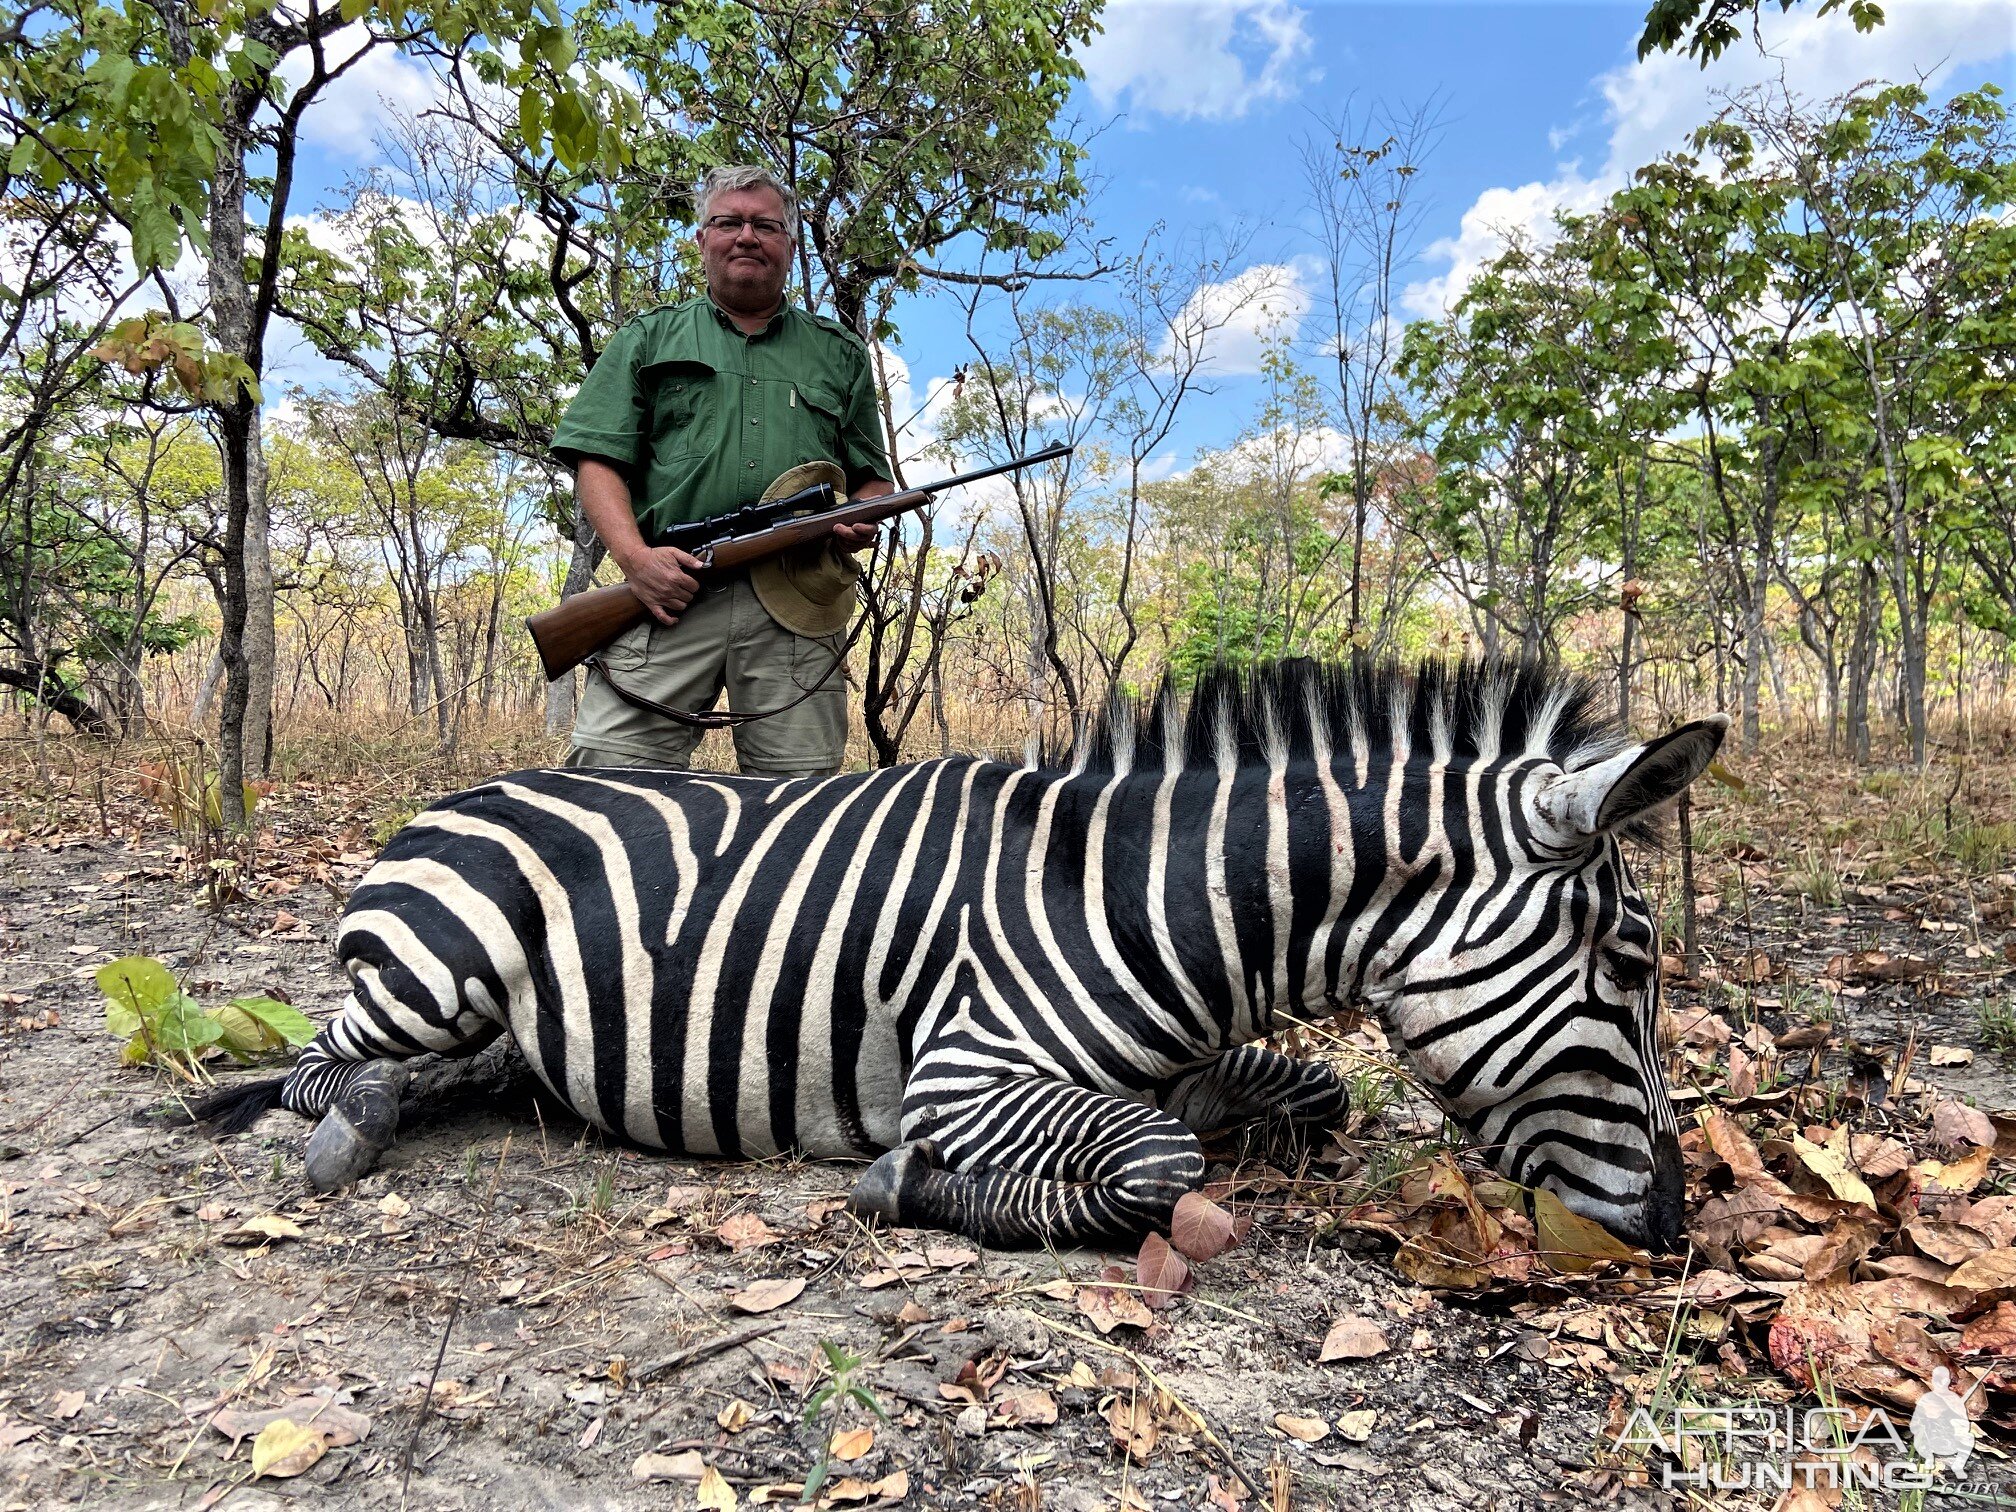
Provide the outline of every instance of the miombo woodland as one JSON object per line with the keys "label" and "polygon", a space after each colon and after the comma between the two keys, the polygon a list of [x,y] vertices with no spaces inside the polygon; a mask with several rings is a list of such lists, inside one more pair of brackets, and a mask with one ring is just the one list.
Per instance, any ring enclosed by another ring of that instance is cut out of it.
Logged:
{"label": "miombo woodland", "polygon": [[[1726,707],[1753,747],[1766,724],[1811,732],[1858,759],[1927,760],[1934,725],[1960,733],[2003,711],[2016,604],[2016,516],[2009,411],[2012,134],[1994,90],[1935,103],[1902,85],[1822,104],[1746,95],[1701,129],[1692,151],[1650,164],[1598,215],[1566,221],[1545,245],[1515,239],[1441,320],[1401,323],[1391,253],[1414,229],[1437,128],[1429,114],[1341,121],[1303,154],[1329,285],[1299,328],[1267,319],[1280,290],[1236,272],[1253,234],[1154,239],[1125,258],[1066,221],[1047,260],[1017,250],[991,284],[965,285],[972,359],[927,396],[892,385],[887,412],[911,481],[1067,439],[1077,455],[907,521],[874,557],[872,622],[849,672],[863,702],[862,761],[1020,744],[1171,674],[1283,656],[1543,655],[1611,680],[1631,717]],[[534,206],[467,210],[502,171],[471,123],[407,125],[407,152],[322,223],[281,240],[273,304],[359,375],[347,391],[268,395],[260,446],[275,736],[368,728],[450,752],[465,734],[564,728],[569,690],[544,688],[519,622],[591,571],[564,474],[541,451],[581,360],[531,363],[542,293],[565,312],[584,284],[540,289]],[[4,627],[23,734],[51,727],[145,739],[204,729],[228,751],[234,704],[217,628],[242,576],[217,422],[203,398],[197,329],[156,316],[78,314],[89,286],[111,301],[119,263],[90,196],[23,186],[6,231],[23,278],[11,311]],[[1213,403],[1212,344],[1235,321],[1269,329],[1264,397],[1237,444],[1170,471],[1183,417]],[[627,309],[691,291],[678,226],[667,224],[658,262],[586,270],[636,280]]]}

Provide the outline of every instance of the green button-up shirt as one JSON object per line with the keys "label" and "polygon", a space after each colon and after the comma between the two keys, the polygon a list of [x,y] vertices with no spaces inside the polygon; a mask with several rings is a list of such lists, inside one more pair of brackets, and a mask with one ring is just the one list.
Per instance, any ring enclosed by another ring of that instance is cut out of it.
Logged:
{"label": "green button-up shirt", "polygon": [[641,314],[615,332],[556,427],[550,450],[571,467],[587,456],[616,465],[628,478],[641,534],[653,542],[667,529],[755,502],[773,479],[794,465],[825,458],[842,466],[850,492],[869,479],[890,477],[868,351],[846,327],[788,304],[755,335],[746,335],[705,295]]}

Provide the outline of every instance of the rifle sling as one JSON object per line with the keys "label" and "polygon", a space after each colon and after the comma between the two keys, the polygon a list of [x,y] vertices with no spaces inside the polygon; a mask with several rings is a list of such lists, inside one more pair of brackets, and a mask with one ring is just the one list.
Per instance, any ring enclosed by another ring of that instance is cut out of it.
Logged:
{"label": "rifle sling", "polygon": [[720,710],[692,711],[678,709],[625,687],[611,674],[598,653],[585,658],[581,665],[602,678],[616,695],[631,706],[685,726],[705,730],[732,728],[775,716],[798,706],[822,689],[840,667],[865,628],[870,613],[864,608],[844,642],[817,682],[786,703],[767,710],[753,711]]}

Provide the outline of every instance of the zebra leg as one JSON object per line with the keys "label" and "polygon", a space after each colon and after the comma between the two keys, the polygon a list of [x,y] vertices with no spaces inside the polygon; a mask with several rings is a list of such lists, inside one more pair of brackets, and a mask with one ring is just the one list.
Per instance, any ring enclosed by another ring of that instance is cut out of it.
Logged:
{"label": "zebra leg", "polygon": [[438,1044],[421,1045],[388,1036],[354,997],[348,1008],[305,1049],[282,1088],[279,1104],[293,1112],[320,1119],[306,1149],[306,1173],[315,1191],[328,1192],[353,1183],[372,1169],[397,1137],[400,1101],[409,1077],[402,1060],[434,1050],[453,1059],[476,1054],[500,1034],[503,1026],[489,1022],[461,1025],[464,1033]]}
{"label": "zebra leg", "polygon": [[1155,1101],[1163,1110],[1200,1134],[1278,1117],[1297,1127],[1327,1126],[1341,1121],[1349,1110],[1348,1090],[1334,1069],[1325,1063],[1300,1061],[1252,1043],[1234,1048],[1203,1068],[1172,1079],[1157,1089]]}
{"label": "zebra leg", "polygon": [[1197,1137],[1177,1120],[1151,1107],[1071,1084],[1012,1077],[970,1096],[920,1109],[905,1120],[908,1131],[922,1136],[882,1155],[859,1180],[849,1200],[849,1210],[904,1225],[946,1228],[996,1247],[1020,1248],[1062,1244],[1132,1243],[1151,1228],[1165,1227],[1180,1196],[1201,1186],[1205,1166]]}

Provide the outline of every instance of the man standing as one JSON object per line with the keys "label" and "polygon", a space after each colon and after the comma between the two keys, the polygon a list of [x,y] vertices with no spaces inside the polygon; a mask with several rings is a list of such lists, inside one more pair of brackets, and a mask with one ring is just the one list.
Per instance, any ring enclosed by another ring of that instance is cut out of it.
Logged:
{"label": "man standing", "polygon": [[[739,767],[746,775],[829,776],[843,761],[847,718],[843,677],[837,666],[860,572],[851,553],[875,540],[874,524],[840,528],[831,544],[753,569],[702,572],[692,555],[660,542],[667,529],[756,502],[787,471],[795,488],[824,479],[855,501],[892,492],[869,355],[856,335],[783,299],[797,238],[795,196],[760,167],[724,167],[709,172],[696,201],[707,294],[645,313],[616,331],[556,428],[551,450],[575,469],[582,510],[653,619],[612,643],[601,659],[626,690],[677,709],[704,712],[725,689],[731,711],[785,710],[733,729]],[[579,707],[568,765],[685,767],[703,731],[630,705],[604,676],[590,675]]]}

